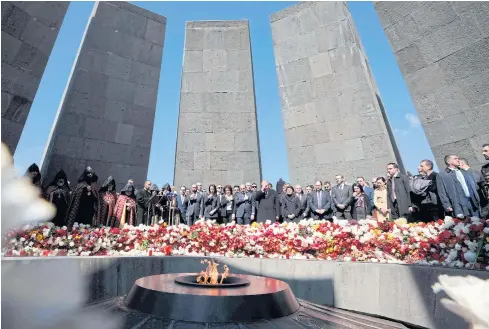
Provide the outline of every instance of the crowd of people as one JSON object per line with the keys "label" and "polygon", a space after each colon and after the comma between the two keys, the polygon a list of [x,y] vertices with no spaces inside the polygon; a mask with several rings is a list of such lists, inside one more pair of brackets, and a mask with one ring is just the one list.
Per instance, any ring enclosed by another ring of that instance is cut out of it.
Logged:
{"label": "crowd of people", "polygon": [[[189,188],[181,186],[178,191],[167,183],[161,190],[150,181],[146,181],[142,189],[136,190],[132,178],[118,194],[115,179],[110,176],[99,186],[97,176],[90,166],[85,169],[74,188],[71,188],[63,169],[59,171],[52,182],[43,189],[39,167],[33,163],[25,173],[40,190],[45,198],[58,209],[53,222],[58,226],[72,227],[75,222],[81,224],[112,226],[137,225],[142,224],[149,225],[164,221],[170,224],[184,223],[190,225],[201,219],[210,219],[222,223],[250,224],[254,221],[298,221],[305,218],[358,220],[372,218],[382,221],[403,218],[413,222],[441,220],[447,215],[462,218],[472,216],[487,218],[489,213],[489,162],[479,170],[473,170],[466,159],[450,154],[445,157],[446,168],[436,174],[431,160],[422,160],[418,167],[418,175],[402,174],[397,163],[389,163],[386,168],[386,177],[375,177],[370,183],[363,177],[358,177],[353,185],[349,185],[341,174],[335,177],[336,185],[326,182],[317,181],[314,185],[301,186],[288,184],[281,179],[277,182],[276,189],[267,181],[262,181],[259,187],[255,182],[232,186],[211,184],[206,190],[199,182]],[[483,156],[489,161],[489,144],[483,144]]]}

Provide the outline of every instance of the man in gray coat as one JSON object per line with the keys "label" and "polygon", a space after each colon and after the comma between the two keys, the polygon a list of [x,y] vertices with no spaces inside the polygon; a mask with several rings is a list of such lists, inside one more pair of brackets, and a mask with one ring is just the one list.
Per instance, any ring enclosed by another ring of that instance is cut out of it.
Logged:
{"label": "man in gray coat", "polygon": [[395,163],[389,163],[387,166],[387,172],[389,179],[387,183],[388,199],[388,206],[390,210],[392,219],[397,219],[403,217],[407,219],[411,219],[411,214],[413,210],[412,206],[410,185],[408,176],[401,174],[398,165]]}
{"label": "man in gray coat", "polygon": [[450,215],[454,217],[463,218],[469,216],[479,216],[480,212],[480,199],[476,188],[476,184],[472,174],[464,170],[460,170],[460,160],[458,156],[452,154],[445,156],[444,160],[447,168],[439,173],[437,179],[437,187],[440,200],[445,210],[446,214]]}
{"label": "man in gray coat", "polygon": [[336,175],[335,179],[337,184],[337,185],[332,188],[332,193],[334,206],[333,210],[334,212],[334,216],[338,219],[352,219],[351,212],[351,203],[353,199],[353,194],[351,186],[345,183],[343,175]]}
{"label": "man in gray coat", "polygon": [[311,215],[314,219],[327,219],[327,212],[331,205],[331,201],[328,193],[322,190],[322,182],[318,180],[315,184],[315,191],[310,194],[309,199],[309,204]]}

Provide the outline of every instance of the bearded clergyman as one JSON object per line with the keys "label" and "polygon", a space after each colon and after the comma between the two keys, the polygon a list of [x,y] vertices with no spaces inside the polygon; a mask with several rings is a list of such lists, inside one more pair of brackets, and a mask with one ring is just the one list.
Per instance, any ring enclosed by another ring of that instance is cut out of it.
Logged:
{"label": "bearded clergyman", "polygon": [[56,175],[52,182],[48,185],[43,196],[56,207],[56,215],[52,222],[59,227],[66,225],[65,218],[66,220],[66,213],[70,200],[71,192],[68,183],[67,177],[64,171],[60,170]]}
{"label": "bearded clergyman", "polygon": [[71,199],[67,214],[67,219],[66,221],[69,228],[71,228],[75,222],[79,224],[83,224],[94,225],[97,219],[96,219],[98,204],[98,191],[92,188],[92,184],[97,183],[98,177],[89,165],[79,178],[77,186],[73,190]]}

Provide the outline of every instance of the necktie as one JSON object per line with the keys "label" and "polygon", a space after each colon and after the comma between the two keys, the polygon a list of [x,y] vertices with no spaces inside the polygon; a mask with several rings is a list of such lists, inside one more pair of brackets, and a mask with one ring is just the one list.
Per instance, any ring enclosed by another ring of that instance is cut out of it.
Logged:
{"label": "necktie", "polygon": [[321,193],[319,190],[317,195],[318,199],[318,207],[320,207],[321,203]]}

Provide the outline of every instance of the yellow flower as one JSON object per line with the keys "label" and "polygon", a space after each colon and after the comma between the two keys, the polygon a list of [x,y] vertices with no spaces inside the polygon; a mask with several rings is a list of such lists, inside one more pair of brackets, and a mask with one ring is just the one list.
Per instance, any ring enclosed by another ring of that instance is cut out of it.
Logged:
{"label": "yellow flower", "polygon": [[260,225],[256,222],[253,222],[251,226],[255,228],[259,226]]}
{"label": "yellow flower", "polygon": [[314,226],[313,224],[313,229],[316,230],[318,229],[320,225],[319,224],[315,224]]}
{"label": "yellow flower", "polygon": [[38,241],[42,241],[44,237],[43,236],[42,234],[37,234],[36,239]]}
{"label": "yellow flower", "polygon": [[165,228],[167,225],[167,223],[165,221],[163,225]]}

